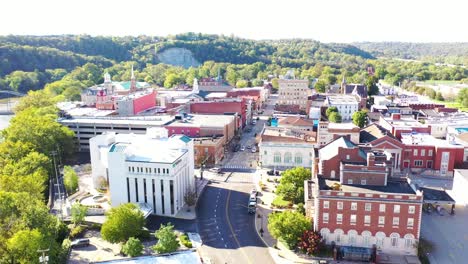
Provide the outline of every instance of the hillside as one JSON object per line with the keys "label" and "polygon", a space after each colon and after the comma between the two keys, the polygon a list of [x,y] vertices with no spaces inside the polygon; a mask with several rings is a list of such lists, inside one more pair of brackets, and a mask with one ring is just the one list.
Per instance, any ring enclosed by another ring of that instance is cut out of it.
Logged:
{"label": "hillside", "polygon": [[418,43],[396,42],[360,42],[351,44],[370,53],[376,57],[382,57],[406,59],[419,60],[430,62],[453,64],[460,65],[468,65],[468,43]]}
{"label": "hillside", "polygon": [[[240,38],[234,36],[214,35],[195,33],[186,33],[163,37],[145,36],[131,37],[119,37],[76,35],[48,36],[0,36],[0,89],[9,89],[24,92],[43,88],[46,84],[56,82],[53,89],[57,95],[67,89],[66,98],[76,98],[81,88],[102,82],[102,73],[109,72],[116,81],[129,79],[129,69],[134,66],[138,78],[152,84],[170,88],[180,84],[192,84],[194,78],[213,77],[220,73],[230,84],[242,87],[250,85],[261,85],[264,80],[283,74],[289,69],[294,69],[297,77],[311,80],[317,78],[327,85],[335,83],[344,76],[351,82],[362,83],[366,81],[369,66],[373,67],[377,76],[391,83],[397,84],[406,79],[429,80],[446,80],[459,81],[468,77],[468,73],[466,68],[391,59],[387,58],[419,59],[428,54],[433,54],[432,59],[436,60],[440,57],[447,61],[449,57],[443,56],[462,56],[464,44],[459,47],[451,44],[448,50],[441,46],[428,51],[426,46],[408,43],[359,43],[355,45],[335,43],[323,43],[314,40],[302,39],[263,40],[259,41]],[[383,59],[377,57],[388,57]]]}

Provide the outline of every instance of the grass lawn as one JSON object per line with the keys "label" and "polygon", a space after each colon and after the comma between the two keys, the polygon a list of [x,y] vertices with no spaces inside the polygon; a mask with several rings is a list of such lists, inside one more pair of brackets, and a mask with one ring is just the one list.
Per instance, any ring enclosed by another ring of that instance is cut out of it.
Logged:
{"label": "grass lawn", "polygon": [[446,107],[451,108],[455,108],[459,109],[459,110],[464,112],[468,112],[468,107],[463,107],[459,102],[453,101],[440,101],[432,100],[436,103],[444,104]]}
{"label": "grass lawn", "polygon": [[417,83],[432,85],[454,85],[462,83],[460,81],[448,80],[427,80],[425,81],[418,81]]}

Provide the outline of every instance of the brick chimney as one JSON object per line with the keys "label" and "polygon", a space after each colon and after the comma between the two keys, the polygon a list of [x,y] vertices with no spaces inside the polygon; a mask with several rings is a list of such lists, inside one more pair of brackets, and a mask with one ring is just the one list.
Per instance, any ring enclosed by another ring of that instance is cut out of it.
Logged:
{"label": "brick chimney", "polygon": [[370,152],[368,152],[367,155],[367,166],[375,166],[375,157],[374,153]]}

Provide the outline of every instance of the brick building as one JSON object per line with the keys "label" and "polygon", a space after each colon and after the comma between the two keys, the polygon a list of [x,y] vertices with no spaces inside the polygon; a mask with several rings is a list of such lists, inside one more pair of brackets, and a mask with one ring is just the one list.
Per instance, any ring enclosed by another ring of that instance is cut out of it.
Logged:
{"label": "brick building", "polygon": [[381,117],[378,124],[388,131],[397,138],[400,139],[402,133],[409,133],[413,132],[422,133],[431,133],[431,127],[425,124],[420,123],[411,116],[404,116],[398,113],[394,113],[389,117]]}
{"label": "brick building", "polygon": [[327,179],[337,179],[348,184],[384,185],[391,175],[392,159],[391,154],[380,151],[376,151],[366,150],[358,146],[345,137],[340,137],[322,148],[318,152],[318,159],[315,159],[314,165],[318,166],[318,175]]}
{"label": "brick building", "polygon": [[370,185],[348,184],[335,180],[330,180],[318,177],[305,182],[306,214],[314,218],[314,230],[319,231],[327,244],[334,244],[340,247],[347,246],[371,249],[375,246],[378,252],[394,254],[416,254],[416,245],[420,236],[420,231],[423,196],[420,191],[415,191],[413,186],[405,182],[388,182],[384,185]]}
{"label": "brick building", "polygon": [[238,127],[242,127],[246,125],[247,121],[247,105],[245,99],[231,99],[227,100],[211,101],[195,102],[190,104],[190,113],[197,114],[217,114],[221,115],[226,114],[236,114],[241,118],[238,124]]}
{"label": "brick building", "polygon": [[212,166],[216,165],[220,163],[224,157],[224,151],[225,141],[224,137],[205,137],[201,138],[194,138],[194,153],[195,165],[200,166],[203,162],[207,166]]}

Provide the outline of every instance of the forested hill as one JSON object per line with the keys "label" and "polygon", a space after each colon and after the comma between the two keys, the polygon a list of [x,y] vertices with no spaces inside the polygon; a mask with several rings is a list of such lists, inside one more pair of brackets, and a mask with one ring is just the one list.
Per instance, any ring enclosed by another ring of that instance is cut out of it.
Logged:
{"label": "forested hill", "polygon": [[422,61],[444,63],[462,65],[468,65],[468,42],[460,43],[419,43],[397,42],[360,42],[351,44],[357,47],[368,52],[377,57],[383,57],[407,59],[422,60]]}
{"label": "forested hill", "polygon": [[[24,92],[43,88],[47,83],[49,90],[58,95],[64,95],[66,99],[79,99],[80,89],[102,82],[103,72],[109,72],[115,81],[128,80],[130,76],[129,70],[133,64],[138,79],[153,84],[169,88],[182,84],[191,85],[194,78],[213,77],[220,73],[229,83],[238,87],[261,85],[264,80],[283,74],[290,69],[294,69],[297,77],[311,80],[319,78],[321,86],[333,84],[345,76],[349,82],[363,83],[368,76],[368,66],[373,67],[378,78],[397,84],[405,79],[430,80],[450,80],[461,81],[468,77],[468,69],[460,67],[451,67],[427,63],[411,62],[376,58],[386,54],[378,52],[379,48],[371,49],[372,45],[364,43],[352,44],[326,43],[305,39],[261,40],[250,40],[232,36],[187,33],[162,37],[149,36],[125,37],[74,35],[48,36],[0,36],[0,90],[9,89]],[[405,47],[394,50],[402,52],[387,57],[410,58],[418,58],[418,54],[409,53],[404,55]]]}

